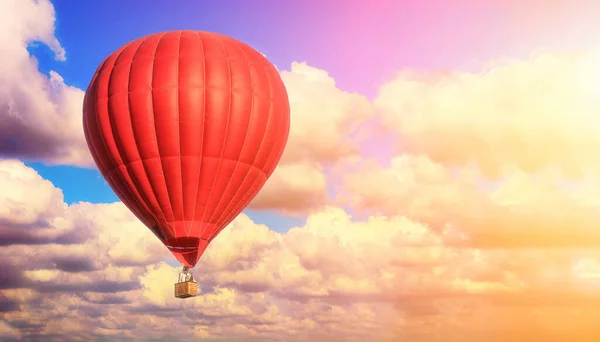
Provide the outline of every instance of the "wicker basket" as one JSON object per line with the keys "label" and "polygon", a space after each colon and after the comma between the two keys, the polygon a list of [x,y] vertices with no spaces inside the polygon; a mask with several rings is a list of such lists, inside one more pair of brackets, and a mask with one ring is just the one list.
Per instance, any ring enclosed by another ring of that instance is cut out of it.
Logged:
{"label": "wicker basket", "polygon": [[178,298],[187,298],[197,296],[198,289],[198,285],[196,282],[192,281],[187,281],[185,282],[176,283],[175,286],[175,297]]}

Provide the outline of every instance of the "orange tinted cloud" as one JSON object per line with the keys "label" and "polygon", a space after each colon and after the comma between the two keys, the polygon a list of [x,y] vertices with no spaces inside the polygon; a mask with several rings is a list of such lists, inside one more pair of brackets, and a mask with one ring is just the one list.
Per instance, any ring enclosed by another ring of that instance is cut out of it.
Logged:
{"label": "orange tinted cloud", "polygon": [[527,61],[510,61],[490,66],[490,69],[480,74],[454,72],[442,73],[422,73],[403,71],[392,81],[382,87],[375,103],[382,114],[383,124],[401,137],[397,148],[404,153],[425,154],[434,161],[446,165],[466,165],[473,163],[481,168],[488,177],[498,178],[509,168],[516,167],[528,173],[551,167],[557,168],[572,177],[578,177],[587,171],[600,173],[600,164],[595,154],[600,147],[600,132],[596,113],[600,99],[597,90],[600,80],[600,68],[597,62],[599,53],[575,53],[562,55],[542,55]]}
{"label": "orange tinted cloud", "polygon": [[[65,338],[94,339],[147,339],[160,336],[181,340],[213,339],[222,340],[267,339],[321,341],[364,339],[387,341],[406,339],[421,341],[478,341],[486,335],[512,340],[521,335],[532,339],[589,337],[594,330],[591,322],[599,318],[592,304],[600,302],[600,286],[593,276],[600,256],[598,249],[482,249],[448,243],[449,236],[424,223],[402,215],[373,215],[364,219],[356,219],[340,208],[327,207],[309,216],[305,224],[286,233],[277,233],[241,215],[215,239],[197,267],[195,274],[201,288],[199,297],[175,302],[172,290],[178,271],[164,261],[175,261],[156,238],[119,203],[98,205],[83,203],[68,206],[56,195],[48,208],[61,207],[62,211],[39,211],[43,220],[23,225],[16,214],[3,220],[5,229],[28,229],[33,235],[46,230],[45,236],[61,236],[46,232],[67,232],[73,239],[56,239],[32,243],[6,240],[0,251],[2,266],[0,308],[4,336],[29,340],[41,335],[60,340]],[[0,165],[30,176],[29,185],[39,187],[38,195],[42,198],[59,191],[20,162],[3,160]],[[442,179],[430,165],[423,168],[427,179]],[[566,328],[560,325],[567,313],[573,317],[573,323]],[[534,329],[522,322],[528,317],[535,317]],[[578,315],[586,315],[589,320],[577,320]]]}
{"label": "orange tinted cloud", "polygon": [[596,180],[565,183],[558,172],[547,171],[529,175],[517,170],[505,176],[501,182],[491,182],[475,169],[471,168],[452,170],[434,162],[426,156],[405,155],[392,159],[389,169],[372,162],[362,165],[360,170],[344,176],[349,192],[348,198],[355,207],[388,215],[402,215],[427,224],[441,232],[448,231],[447,243],[493,248],[534,247],[550,248],[557,247],[600,247],[600,232],[596,227],[600,224],[598,188]]}
{"label": "orange tinted cloud", "polygon": [[600,146],[595,110],[600,100],[595,89],[600,81],[600,71],[595,62],[597,53],[581,53],[569,55],[545,55],[526,61],[512,61],[493,66],[485,73],[418,74],[406,71],[384,86],[375,102],[385,126],[396,134],[398,157],[393,158],[389,167],[384,167],[373,161],[359,160],[350,168],[339,168],[349,192],[345,196],[354,207],[392,215],[402,215],[427,224],[441,232],[451,232],[446,242],[481,248],[553,247],[596,247],[600,245],[600,234],[596,228],[600,222],[597,193],[600,168],[594,153]]}

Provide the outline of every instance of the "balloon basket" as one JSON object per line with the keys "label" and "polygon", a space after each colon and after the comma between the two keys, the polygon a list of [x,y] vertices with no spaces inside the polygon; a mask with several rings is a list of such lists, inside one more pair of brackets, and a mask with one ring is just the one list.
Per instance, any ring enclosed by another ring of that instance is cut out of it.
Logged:
{"label": "balloon basket", "polygon": [[180,282],[175,284],[175,297],[178,298],[186,298],[193,297],[197,296],[198,290],[198,284],[194,281],[186,281],[184,282]]}

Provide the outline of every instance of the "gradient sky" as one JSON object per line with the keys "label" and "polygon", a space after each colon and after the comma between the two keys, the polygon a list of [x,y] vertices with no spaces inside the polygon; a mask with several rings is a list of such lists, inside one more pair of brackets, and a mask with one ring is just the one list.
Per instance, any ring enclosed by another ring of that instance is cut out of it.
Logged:
{"label": "gradient sky", "polygon": [[[369,6],[361,5],[361,1],[336,2],[307,1],[287,2],[267,0],[251,4],[244,1],[212,1],[171,3],[162,1],[132,2],[112,1],[75,3],[66,0],[54,2],[56,14],[56,36],[67,53],[67,60],[63,62],[56,61],[52,52],[45,46],[33,46],[29,49],[39,60],[41,72],[57,71],[67,84],[85,89],[98,65],[106,56],[126,42],[149,33],[177,29],[198,29],[222,33],[246,42],[265,54],[278,68],[287,69],[293,61],[306,62],[310,65],[327,71],[334,78],[339,89],[374,97],[377,87],[399,67],[428,70],[433,69],[477,67],[477,58],[485,58],[491,45],[485,42],[492,37],[499,37],[497,25],[489,25],[495,21],[499,23],[506,14],[484,8],[468,8],[415,2],[375,1]],[[67,203],[82,201],[99,202],[110,202],[118,200],[97,172],[63,167],[47,167],[42,163],[29,163],[44,177],[62,189]],[[285,230],[300,221],[263,212],[249,212],[257,220]],[[469,25],[456,25],[456,22],[467,18],[474,26],[486,28],[481,31],[473,31]]]}
{"label": "gradient sky", "polygon": [[[281,1],[277,0],[128,1],[4,0],[0,6],[0,270],[0,341],[138,340],[277,341],[351,341],[469,342],[496,341],[599,341],[600,337],[600,167],[596,153],[600,148],[600,41],[600,2],[593,0],[446,0],[404,1],[382,0]],[[174,29],[208,30],[231,36],[255,47],[277,66],[288,89],[292,106],[292,126],[289,145],[279,168],[256,200],[211,246],[197,268],[202,295],[184,302],[172,299],[172,281],[176,273],[174,258],[123,206],[90,161],[81,130],[82,95],[101,60],[127,42],[147,34]]]}
{"label": "gradient sky", "polygon": [[[556,19],[550,8],[532,6],[531,17],[521,18],[513,7],[502,2],[479,5],[474,1],[400,1],[384,0],[372,1],[367,7],[361,0],[343,1],[291,1],[263,0],[251,4],[243,0],[170,2],[152,0],[144,2],[114,0],[76,3],[68,0],[53,1],[56,14],[55,35],[67,53],[67,61],[56,61],[52,52],[44,45],[34,44],[29,49],[39,61],[39,71],[46,73],[53,69],[62,76],[67,84],[85,89],[95,70],[104,57],[128,41],[150,33],[176,29],[195,29],[219,32],[246,42],[265,54],[278,68],[287,69],[293,61],[306,62],[310,65],[327,71],[336,81],[336,86],[341,90],[360,93],[370,98],[376,97],[379,86],[401,69],[478,71],[495,58],[523,58],[537,50],[554,46],[577,48],[579,41],[558,38],[570,29],[575,37],[591,34],[585,23],[579,21],[586,12],[573,10],[579,22]],[[81,201],[108,202],[118,200],[96,172],[60,167],[56,168],[33,162],[29,164],[63,190],[67,204]],[[290,228],[290,224],[266,213],[250,213],[265,222]],[[540,12],[549,17],[553,33],[535,27]],[[523,46],[523,40],[540,39],[538,45]],[[524,26],[539,37],[527,37],[527,32],[518,30]]]}

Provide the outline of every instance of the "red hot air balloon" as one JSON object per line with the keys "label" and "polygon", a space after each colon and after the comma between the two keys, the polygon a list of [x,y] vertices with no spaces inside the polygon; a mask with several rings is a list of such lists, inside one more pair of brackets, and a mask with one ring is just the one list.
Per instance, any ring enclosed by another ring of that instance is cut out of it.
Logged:
{"label": "red hot air balloon", "polygon": [[253,199],[273,172],[283,153],[289,135],[290,111],[286,89],[275,67],[261,54],[246,44],[222,35],[199,31],[174,31],[154,34],[129,42],[105,59],[97,70],[86,91],[83,109],[83,123],[86,141],[98,169],[121,200],[165,245],[183,265],[185,269],[194,267],[209,244]]}

